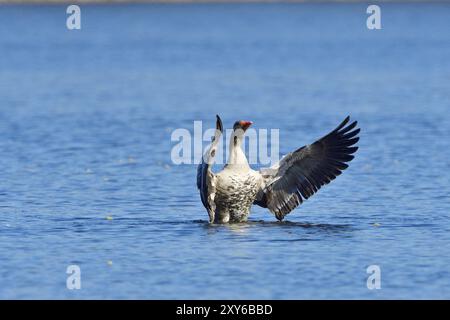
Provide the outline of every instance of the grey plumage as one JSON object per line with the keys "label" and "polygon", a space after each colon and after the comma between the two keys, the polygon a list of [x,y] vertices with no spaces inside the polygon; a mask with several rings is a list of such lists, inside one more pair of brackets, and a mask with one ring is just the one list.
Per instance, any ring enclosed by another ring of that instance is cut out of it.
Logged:
{"label": "grey plumage", "polygon": [[[350,119],[348,116],[335,130],[313,143],[302,147],[286,155],[274,166],[255,171],[250,168],[246,158],[238,144],[230,142],[230,146],[232,162],[227,164],[222,171],[217,174],[212,173],[210,165],[213,161],[219,139],[223,130],[222,123],[219,116],[217,116],[216,135],[202,162],[198,167],[197,176],[197,185],[200,191],[202,202],[210,215],[210,222],[239,222],[246,221],[252,204],[267,208],[274,214],[278,220],[282,219],[306,199],[317,192],[321,187],[333,180],[348,167],[346,163],[351,161],[358,148],[354,146],[359,140],[358,134],[361,129],[356,129],[357,121],[347,125]],[[231,137],[241,142],[243,135],[236,134]],[[234,130],[241,123],[248,124],[248,122],[235,122]]]}
{"label": "grey plumage", "polygon": [[220,138],[223,132],[223,127],[222,122],[219,116],[217,114],[216,119],[216,130],[210,146],[203,156],[201,162],[198,167],[197,172],[197,188],[199,189],[202,203],[207,210],[208,211],[209,219],[211,223],[214,221],[216,208],[214,200],[215,190],[215,176],[211,170],[211,166],[214,160],[215,155],[217,151],[217,146]]}
{"label": "grey plumage", "polygon": [[337,128],[322,138],[310,145],[304,146],[289,154],[282,158],[280,162],[271,168],[260,170],[265,182],[265,186],[258,195],[255,204],[268,208],[280,220],[305,200],[315,193],[324,185],[335,179],[339,175],[349,166],[345,163],[351,161],[354,157],[352,154],[356,152],[359,147],[351,147],[359,141],[357,135],[361,129],[355,129],[357,123],[356,121],[346,126],[350,119],[348,116]]}

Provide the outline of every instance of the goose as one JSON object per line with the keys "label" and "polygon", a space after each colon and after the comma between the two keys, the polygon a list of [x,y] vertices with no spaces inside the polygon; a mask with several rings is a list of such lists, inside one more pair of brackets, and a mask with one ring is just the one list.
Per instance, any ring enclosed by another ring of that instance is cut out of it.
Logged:
{"label": "goose", "polygon": [[219,140],[223,132],[223,126],[221,118],[216,114],[216,129],[210,145],[204,154],[197,168],[197,185],[202,203],[208,212],[210,223],[233,223],[246,222],[253,204],[266,208],[280,221],[305,200],[314,194],[323,186],[333,180],[345,170],[359,148],[355,145],[359,140],[358,134],[357,121],[350,123],[349,115],[331,132],[311,144],[307,145],[287,154],[276,164],[268,168],[262,168],[257,171],[250,167],[241,146],[246,130],[252,125],[251,121],[240,120],[235,122],[229,144],[229,158],[223,169],[217,173],[213,173],[211,168],[217,151]]}

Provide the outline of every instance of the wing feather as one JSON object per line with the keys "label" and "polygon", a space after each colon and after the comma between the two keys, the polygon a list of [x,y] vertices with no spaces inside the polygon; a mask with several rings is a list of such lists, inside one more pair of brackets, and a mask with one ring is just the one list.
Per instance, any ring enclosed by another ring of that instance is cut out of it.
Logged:
{"label": "wing feather", "polygon": [[280,220],[304,201],[313,195],[324,185],[329,183],[342,173],[342,171],[348,168],[348,163],[354,158],[353,154],[359,149],[355,145],[359,140],[358,135],[361,129],[357,128],[357,120],[349,124],[350,117],[346,117],[333,131],[311,144],[300,148],[282,158],[279,163],[270,168],[264,168],[259,171],[265,180],[265,183],[258,194],[258,196],[254,203],[263,207],[267,207]]}
{"label": "wing feather", "polygon": [[215,217],[215,204],[214,200],[216,188],[216,177],[211,169],[217,150],[217,146],[220,140],[219,140],[223,132],[223,127],[222,122],[219,116],[217,114],[216,119],[216,131],[210,146],[203,156],[201,162],[198,166],[197,171],[197,188],[199,189],[201,200],[204,206],[208,212],[209,217],[209,221],[212,223]]}

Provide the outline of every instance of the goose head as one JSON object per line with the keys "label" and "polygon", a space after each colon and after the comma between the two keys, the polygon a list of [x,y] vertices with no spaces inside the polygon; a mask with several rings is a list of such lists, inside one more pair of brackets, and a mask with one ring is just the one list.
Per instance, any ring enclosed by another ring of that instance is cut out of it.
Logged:
{"label": "goose head", "polygon": [[240,146],[243,140],[243,138],[247,129],[251,126],[253,122],[251,121],[241,120],[239,120],[234,123],[233,128],[233,142],[235,146]]}

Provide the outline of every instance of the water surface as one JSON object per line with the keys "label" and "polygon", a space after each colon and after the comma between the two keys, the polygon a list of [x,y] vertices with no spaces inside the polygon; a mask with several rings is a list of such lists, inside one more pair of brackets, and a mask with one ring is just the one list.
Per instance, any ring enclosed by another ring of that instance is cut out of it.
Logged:
{"label": "water surface", "polygon": [[[366,27],[366,5],[360,4],[156,5],[82,6],[82,30],[69,32],[65,27],[65,6],[0,6],[0,298],[58,298],[191,299],[406,298],[450,298],[450,205],[449,196],[450,166],[450,87],[450,5],[441,4],[382,4],[382,31],[369,31]],[[284,154],[310,142],[331,130],[349,113],[362,127],[359,152],[347,171],[279,223],[267,210],[255,206],[249,224],[209,225],[195,185],[196,165],[174,165],[170,158],[172,131],[177,128],[193,129],[194,119],[213,127],[215,114],[219,112],[228,128],[237,119],[253,120],[255,128],[280,128],[280,152]],[[73,263],[82,269],[82,290],[66,289],[66,268]],[[382,290],[366,289],[366,267],[379,264],[382,272]]]}

